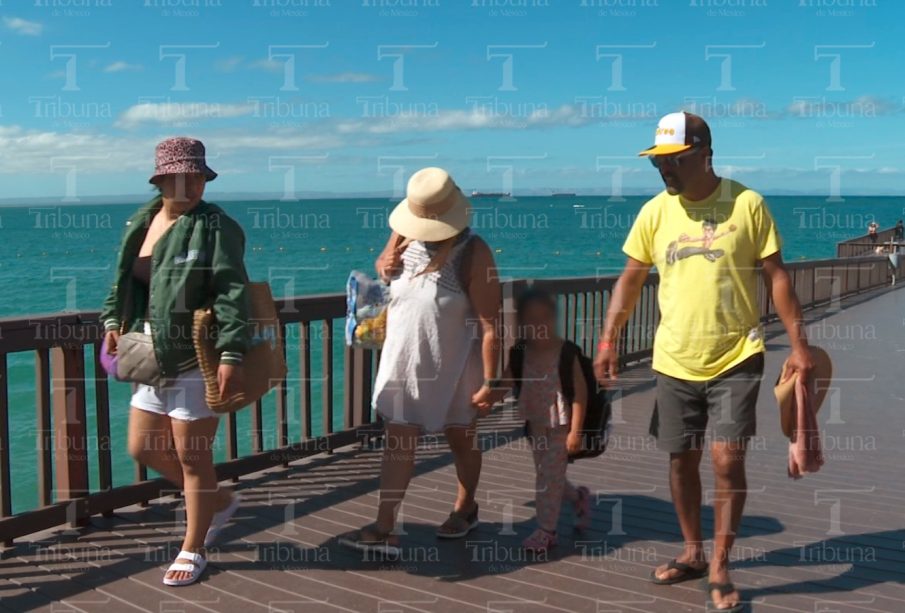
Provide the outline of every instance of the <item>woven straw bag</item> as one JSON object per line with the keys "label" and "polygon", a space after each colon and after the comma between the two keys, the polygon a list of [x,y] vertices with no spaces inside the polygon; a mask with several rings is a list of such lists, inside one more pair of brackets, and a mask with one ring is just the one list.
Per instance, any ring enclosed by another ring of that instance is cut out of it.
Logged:
{"label": "woven straw bag", "polygon": [[265,282],[250,282],[247,287],[249,307],[250,346],[243,359],[243,390],[229,398],[221,400],[217,376],[219,353],[216,348],[217,328],[213,312],[209,309],[195,310],[193,324],[193,341],[205,386],[205,401],[215,413],[234,412],[258,400],[285,378],[287,371],[280,323],[269,285]]}

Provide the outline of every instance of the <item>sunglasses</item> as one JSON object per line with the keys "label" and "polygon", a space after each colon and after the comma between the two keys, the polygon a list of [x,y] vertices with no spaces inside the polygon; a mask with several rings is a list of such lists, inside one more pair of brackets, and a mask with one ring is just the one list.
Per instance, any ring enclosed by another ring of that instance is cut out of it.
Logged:
{"label": "sunglasses", "polygon": [[691,149],[676,155],[659,156],[655,155],[647,156],[653,167],[659,168],[663,165],[667,165],[676,168],[680,166],[683,159],[692,156],[700,147],[692,147]]}

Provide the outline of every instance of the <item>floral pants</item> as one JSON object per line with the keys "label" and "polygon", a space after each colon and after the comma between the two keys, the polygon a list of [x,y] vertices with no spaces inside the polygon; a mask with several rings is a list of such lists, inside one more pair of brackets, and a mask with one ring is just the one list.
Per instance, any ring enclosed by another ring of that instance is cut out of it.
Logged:
{"label": "floral pants", "polygon": [[563,501],[576,502],[578,498],[577,489],[565,478],[568,464],[568,456],[566,448],[566,441],[569,430],[568,425],[554,428],[536,426],[531,422],[530,429],[533,455],[536,472],[536,514],[539,527],[549,532],[555,533]]}

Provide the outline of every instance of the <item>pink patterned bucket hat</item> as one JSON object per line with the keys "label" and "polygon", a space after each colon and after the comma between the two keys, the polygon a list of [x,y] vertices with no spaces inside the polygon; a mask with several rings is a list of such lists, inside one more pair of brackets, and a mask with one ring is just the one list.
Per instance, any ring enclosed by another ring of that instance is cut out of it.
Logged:
{"label": "pink patterned bucket hat", "polygon": [[201,141],[185,137],[175,137],[164,140],[157,145],[155,155],[155,170],[153,176],[149,179],[149,183],[155,183],[157,179],[164,175],[201,173],[205,175],[207,181],[212,181],[219,175],[206,165],[205,156],[205,148]]}

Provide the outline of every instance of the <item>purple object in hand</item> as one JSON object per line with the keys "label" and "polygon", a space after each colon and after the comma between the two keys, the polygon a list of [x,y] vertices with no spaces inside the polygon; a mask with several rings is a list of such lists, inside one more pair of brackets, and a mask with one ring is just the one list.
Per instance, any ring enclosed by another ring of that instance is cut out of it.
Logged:
{"label": "purple object in hand", "polygon": [[117,376],[117,355],[108,353],[105,342],[101,349],[100,362],[107,374],[117,380],[119,380]]}

